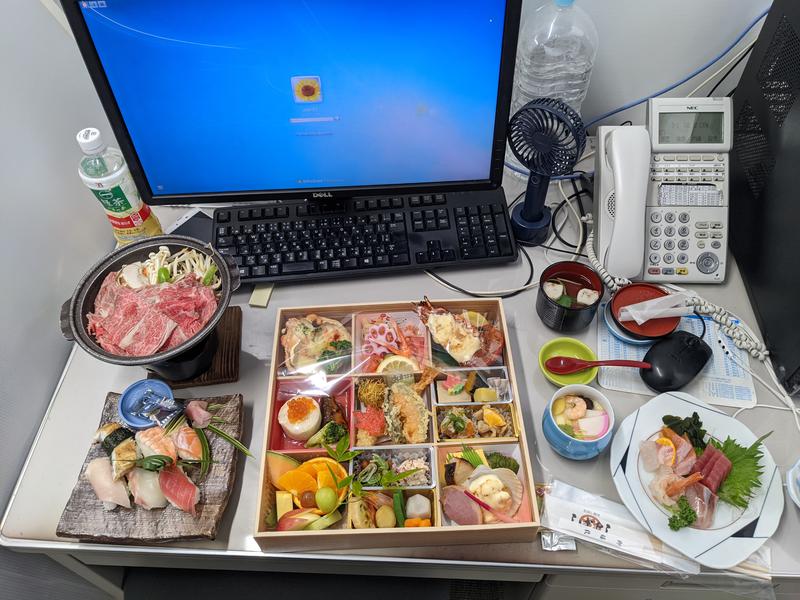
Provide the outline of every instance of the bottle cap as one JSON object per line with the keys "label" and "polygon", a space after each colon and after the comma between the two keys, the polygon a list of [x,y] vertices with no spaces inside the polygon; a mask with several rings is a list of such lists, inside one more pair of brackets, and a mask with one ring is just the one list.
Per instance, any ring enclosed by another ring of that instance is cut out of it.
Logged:
{"label": "bottle cap", "polygon": [[574,4],[574,0],[554,0],[557,6],[567,8],[565,7],[570,7]]}
{"label": "bottle cap", "polygon": [[82,151],[87,154],[95,154],[101,151],[105,148],[105,144],[103,141],[99,130],[95,128],[86,128],[77,133],[76,139]]}

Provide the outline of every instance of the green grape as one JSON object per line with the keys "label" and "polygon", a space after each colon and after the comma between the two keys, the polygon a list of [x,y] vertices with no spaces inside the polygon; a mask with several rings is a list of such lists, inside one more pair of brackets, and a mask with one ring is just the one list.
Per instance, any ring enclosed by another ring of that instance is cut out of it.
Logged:
{"label": "green grape", "polygon": [[335,491],[329,487],[322,487],[316,491],[316,504],[319,509],[325,513],[328,513],[334,510],[338,504],[338,497]]}

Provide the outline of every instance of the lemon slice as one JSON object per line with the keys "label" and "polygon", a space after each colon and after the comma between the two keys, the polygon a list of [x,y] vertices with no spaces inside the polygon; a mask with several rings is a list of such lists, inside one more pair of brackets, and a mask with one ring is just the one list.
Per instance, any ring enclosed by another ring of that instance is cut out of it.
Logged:
{"label": "lemon slice", "polygon": [[389,355],[380,362],[376,370],[377,373],[412,373],[418,371],[419,367],[417,363],[414,359],[408,357],[397,355]]}
{"label": "lemon slice", "polygon": [[665,437],[661,437],[655,440],[658,445],[663,446],[669,447],[671,450],[671,459],[669,462],[669,466],[673,465],[676,459],[676,450],[675,446],[671,440]]}
{"label": "lemon slice", "polygon": [[474,311],[466,311],[466,316],[468,321],[474,326],[479,328],[488,323],[487,319],[481,314]]}

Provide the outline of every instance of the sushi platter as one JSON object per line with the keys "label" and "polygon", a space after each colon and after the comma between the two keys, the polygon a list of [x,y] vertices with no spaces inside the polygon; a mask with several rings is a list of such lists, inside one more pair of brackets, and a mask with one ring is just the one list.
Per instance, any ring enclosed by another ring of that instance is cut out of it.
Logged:
{"label": "sushi platter", "polygon": [[[177,458],[191,455],[192,445],[188,439],[192,428],[185,425],[177,428],[174,436],[163,436],[163,428],[156,426],[140,430],[134,435],[120,419],[120,394],[110,392],[106,398],[95,442],[91,444],[74,488],[60,518],[56,532],[57,536],[95,542],[125,544],[161,543],[181,540],[214,539],[234,486],[239,451],[221,436],[209,434],[207,438],[211,460],[206,472],[198,476],[198,469],[180,465],[183,461]],[[187,406],[215,407],[214,420],[218,429],[237,441],[242,433],[244,415],[242,395],[235,395],[192,400]],[[142,454],[159,459],[170,453],[175,453],[175,463],[157,471],[141,467]],[[193,407],[185,413],[191,415]],[[192,424],[198,426],[198,418]]]}
{"label": "sushi platter", "polygon": [[301,550],[495,543],[533,541],[540,522],[535,490],[502,303],[497,299],[424,301],[401,301],[388,303],[282,308],[278,311],[269,389],[255,538],[264,550]]}

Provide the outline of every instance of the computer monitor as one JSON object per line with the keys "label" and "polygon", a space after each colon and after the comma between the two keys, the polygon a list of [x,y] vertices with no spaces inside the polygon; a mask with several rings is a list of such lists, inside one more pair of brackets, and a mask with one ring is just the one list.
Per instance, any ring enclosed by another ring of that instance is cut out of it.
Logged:
{"label": "computer monitor", "polygon": [[274,198],[333,197],[425,191],[491,189],[500,186],[521,0],[485,0],[465,3],[457,0],[382,2],[355,0],[98,0],[62,0],[63,7],[115,134],[144,200],[152,204],[253,201]]}

